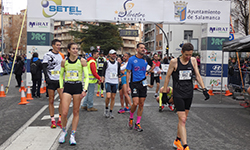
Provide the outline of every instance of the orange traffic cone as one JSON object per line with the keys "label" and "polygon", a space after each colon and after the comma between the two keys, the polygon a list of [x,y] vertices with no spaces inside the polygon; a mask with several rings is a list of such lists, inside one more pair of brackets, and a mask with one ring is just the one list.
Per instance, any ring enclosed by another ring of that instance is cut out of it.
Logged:
{"label": "orange traffic cone", "polygon": [[161,74],[159,78],[160,78],[161,81],[162,77]]}
{"label": "orange traffic cone", "polygon": [[197,81],[195,79],[195,83],[194,90],[197,90],[199,88],[198,85]]}
{"label": "orange traffic cone", "polygon": [[46,81],[44,79],[44,87],[43,88],[45,94],[46,91]]}
{"label": "orange traffic cone", "polygon": [[225,96],[229,96],[233,94],[229,91],[229,90],[225,84]]}
{"label": "orange traffic cone", "polygon": [[28,86],[27,95],[26,96],[26,100],[33,100],[30,88],[30,86]]}
{"label": "orange traffic cone", "polygon": [[25,93],[24,90],[21,90],[21,102],[17,104],[22,105],[24,105],[30,103],[26,101]]}
{"label": "orange traffic cone", "polygon": [[209,95],[213,96],[214,95],[213,92],[213,85],[212,83],[210,90],[208,92]]}
{"label": "orange traffic cone", "polygon": [[[40,88],[40,93],[42,94],[46,92],[46,86],[45,85],[42,81],[42,86]],[[44,91],[44,86],[45,86],[45,90]]]}
{"label": "orange traffic cone", "polygon": [[0,97],[6,97],[4,90],[3,84],[1,84]]}
{"label": "orange traffic cone", "polygon": [[20,93],[22,89],[23,90],[24,90],[25,93],[27,90],[24,85],[23,81],[21,81],[21,88],[19,90]]}

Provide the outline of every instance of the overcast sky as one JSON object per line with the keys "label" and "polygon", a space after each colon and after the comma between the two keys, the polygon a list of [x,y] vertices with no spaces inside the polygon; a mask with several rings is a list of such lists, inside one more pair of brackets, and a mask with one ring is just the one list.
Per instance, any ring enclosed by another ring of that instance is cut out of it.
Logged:
{"label": "overcast sky", "polygon": [[26,9],[27,5],[27,0],[3,0],[3,2],[12,1],[12,8],[9,8],[10,12],[8,13],[12,14],[15,14],[20,12],[20,10],[25,9]]}

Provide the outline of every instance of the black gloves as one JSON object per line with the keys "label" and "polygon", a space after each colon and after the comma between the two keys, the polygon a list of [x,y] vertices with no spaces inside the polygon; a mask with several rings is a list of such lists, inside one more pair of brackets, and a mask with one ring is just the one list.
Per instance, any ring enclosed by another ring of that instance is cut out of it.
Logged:
{"label": "black gloves", "polygon": [[162,93],[162,104],[166,104],[168,102],[167,93]]}
{"label": "black gloves", "polygon": [[210,98],[210,94],[209,96],[207,89],[205,87],[203,90],[203,95],[205,96],[205,100],[208,100]]}

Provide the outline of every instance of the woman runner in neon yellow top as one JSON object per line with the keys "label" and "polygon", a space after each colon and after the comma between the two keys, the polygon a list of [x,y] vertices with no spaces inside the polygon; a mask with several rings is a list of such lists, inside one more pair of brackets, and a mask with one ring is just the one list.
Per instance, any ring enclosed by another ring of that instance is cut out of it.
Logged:
{"label": "woman runner in neon yellow top", "polygon": [[[73,97],[73,115],[72,126],[72,130],[69,143],[72,145],[76,144],[75,138],[75,134],[77,127],[79,119],[79,109],[81,101],[82,98],[86,96],[86,94],[88,87],[89,82],[89,78],[86,60],[83,59],[78,56],[78,45],[75,43],[72,43],[68,44],[68,57],[62,61],[61,65],[60,78],[59,80],[60,84],[60,88],[64,88],[61,102],[62,108],[62,132],[59,138],[59,143],[63,143],[65,142],[65,138],[67,134],[66,128],[68,112],[72,97]],[[85,81],[84,89],[82,89],[82,77],[84,71],[84,83]],[[63,79],[65,73],[65,78],[64,87],[63,84]]]}

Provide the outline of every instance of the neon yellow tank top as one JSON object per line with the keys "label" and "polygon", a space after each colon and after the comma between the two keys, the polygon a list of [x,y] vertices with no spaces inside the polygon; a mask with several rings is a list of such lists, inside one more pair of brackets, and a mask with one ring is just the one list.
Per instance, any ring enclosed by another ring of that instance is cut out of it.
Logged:
{"label": "neon yellow tank top", "polygon": [[65,62],[65,81],[82,81],[83,68],[81,64],[81,62],[79,58],[76,59],[78,60],[74,63],[69,63],[69,59],[68,58]]}

